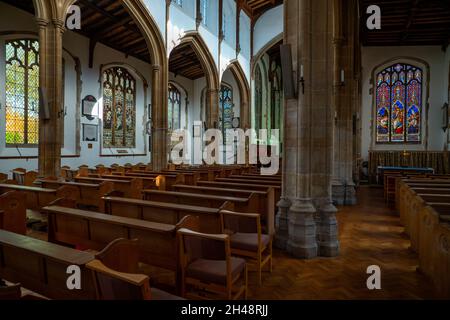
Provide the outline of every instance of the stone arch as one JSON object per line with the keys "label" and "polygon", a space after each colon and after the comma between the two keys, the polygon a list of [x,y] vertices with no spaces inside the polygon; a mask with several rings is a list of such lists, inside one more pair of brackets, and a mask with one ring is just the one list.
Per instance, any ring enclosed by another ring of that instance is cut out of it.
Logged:
{"label": "stone arch", "polygon": [[197,55],[200,62],[205,73],[208,91],[207,100],[207,120],[208,128],[217,127],[218,121],[218,109],[219,105],[218,100],[218,94],[220,87],[218,69],[214,59],[208,47],[200,35],[196,30],[191,32],[187,32],[177,45],[178,46],[186,44],[190,44]]}
{"label": "stone arch", "polygon": [[251,124],[250,123],[250,117],[251,113],[250,108],[250,86],[246,76],[240,64],[237,60],[232,60],[225,71],[230,70],[234,77],[238,85],[240,94],[241,119],[241,126],[245,129],[250,128]]}
{"label": "stone arch", "polygon": [[159,170],[167,167],[167,144],[160,142],[167,140],[167,126],[168,68],[168,60],[166,54],[166,48],[161,34],[155,21],[143,1],[127,0],[122,0],[123,5],[128,11],[141,31],[146,41],[151,61],[153,65],[151,82],[152,90],[152,96],[151,100],[152,106],[152,132],[151,136],[152,142],[152,147],[151,160],[154,170]]}

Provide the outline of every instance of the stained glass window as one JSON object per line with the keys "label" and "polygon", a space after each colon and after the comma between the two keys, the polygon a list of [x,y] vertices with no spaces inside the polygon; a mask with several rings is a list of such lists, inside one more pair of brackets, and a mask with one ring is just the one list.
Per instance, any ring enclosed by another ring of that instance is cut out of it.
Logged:
{"label": "stained glass window", "polygon": [[168,108],[169,130],[169,131],[176,130],[181,128],[181,94],[179,90],[172,84],[169,83],[169,87]]}
{"label": "stained glass window", "polygon": [[181,7],[183,6],[183,0],[172,0],[173,2]]}
{"label": "stained glass window", "polygon": [[136,87],[136,82],[134,78],[126,69],[119,67],[114,67],[104,71],[103,76],[103,144],[105,148],[135,148],[135,131],[136,117],[135,113]]}
{"label": "stained glass window", "polygon": [[262,129],[262,107],[263,93],[263,89],[262,87],[263,85],[261,69],[259,65],[257,65],[255,75],[255,130],[259,130]]}
{"label": "stained glass window", "polygon": [[227,138],[226,134],[228,129],[234,129],[232,124],[234,115],[233,93],[232,89],[228,86],[222,85],[221,88],[219,100],[219,129],[222,131],[224,144],[226,144]]}
{"label": "stained glass window", "polygon": [[31,39],[21,39],[17,40],[6,41],[5,45],[6,53],[6,86],[5,90],[6,96],[6,145],[37,145],[39,136],[39,41]]}
{"label": "stained glass window", "polygon": [[421,69],[412,65],[399,63],[387,68],[377,74],[376,81],[376,139],[377,143],[420,143],[421,137],[422,107],[422,87],[423,73]]}

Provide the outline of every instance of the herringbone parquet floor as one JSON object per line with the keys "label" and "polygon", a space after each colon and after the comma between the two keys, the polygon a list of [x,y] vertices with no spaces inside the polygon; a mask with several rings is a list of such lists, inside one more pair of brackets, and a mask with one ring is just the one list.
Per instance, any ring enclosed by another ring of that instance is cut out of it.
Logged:
{"label": "herringbone parquet floor", "polygon": [[[408,238],[402,233],[403,229],[395,212],[387,207],[384,202],[382,189],[366,187],[361,187],[358,192],[359,205],[351,207],[341,207],[338,214],[341,250],[340,256],[336,258],[321,258],[310,260],[296,260],[280,250],[275,250],[274,267],[272,275],[266,272],[263,276],[263,285],[258,287],[255,273],[250,273],[249,278],[250,286],[249,299],[256,300],[319,300],[368,299],[434,299],[433,289],[430,281],[415,270],[418,263],[417,255],[408,250],[410,244]],[[172,274],[165,271],[144,267],[142,271],[150,275],[152,284],[167,290],[174,287]],[[381,290],[371,291],[367,289],[366,283],[368,275],[366,274],[367,266],[378,265],[381,269]],[[31,232],[31,236],[46,239],[46,234]]]}
{"label": "herringbone parquet floor", "polygon": [[[348,299],[433,299],[433,290],[429,280],[415,271],[418,261],[416,254],[409,251],[409,241],[402,233],[403,229],[395,212],[384,205],[383,190],[367,187],[361,187],[358,193],[359,205],[352,207],[341,207],[338,216],[340,235],[341,253],[338,258],[321,258],[307,261],[294,259],[282,252],[277,251],[274,263],[274,271],[271,275],[266,274],[263,280],[263,287],[255,286],[256,280],[251,276],[251,299]],[[366,270],[369,265],[378,265],[381,269],[381,290],[372,291],[368,290],[366,285],[367,277]]]}

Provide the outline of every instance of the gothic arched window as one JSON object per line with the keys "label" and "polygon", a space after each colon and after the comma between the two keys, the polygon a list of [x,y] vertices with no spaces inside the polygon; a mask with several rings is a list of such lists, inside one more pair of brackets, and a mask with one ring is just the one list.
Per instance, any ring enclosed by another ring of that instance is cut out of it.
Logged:
{"label": "gothic arched window", "polygon": [[258,132],[261,128],[262,130],[262,126],[263,118],[262,120],[263,89],[263,85],[261,69],[259,65],[256,66],[255,77],[255,128]]}
{"label": "gothic arched window", "polygon": [[31,39],[7,40],[5,44],[6,52],[6,86],[5,90],[6,98],[6,135],[5,140],[7,145],[37,145],[39,137],[39,44],[38,40]]}
{"label": "gothic arched window", "polygon": [[422,107],[422,93],[423,71],[418,67],[409,64],[401,63],[397,63],[383,70],[376,75],[376,143],[420,143],[421,139]]}
{"label": "gothic arched window", "polygon": [[169,131],[176,130],[181,128],[181,94],[180,92],[173,84],[169,83],[168,98],[168,113]]}
{"label": "gothic arched window", "polygon": [[232,124],[234,115],[233,106],[234,108],[233,99],[233,93],[232,88],[226,85],[222,85],[221,88],[219,100],[219,129],[222,131],[224,144],[227,141],[226,136],[227,130],[233,128]]}
{"label": "gothic arched window", "polygon": [[136,99],[136,82],[133,76],[125,69],[121,67],[113,67],[103,71],[103,146],[106,148],[135,148]]}

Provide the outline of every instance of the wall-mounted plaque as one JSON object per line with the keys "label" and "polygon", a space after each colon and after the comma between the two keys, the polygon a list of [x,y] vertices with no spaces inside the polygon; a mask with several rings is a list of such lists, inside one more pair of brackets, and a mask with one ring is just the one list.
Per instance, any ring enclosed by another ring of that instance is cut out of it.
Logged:
{"label": "wall-mounted plaque", "polygon": [[93,142],[97,142],[98,140],[98,126],[96,125],[87,124],[83,124],[83,141]]}
{"label": "wall-mounted plaque", "polygon": [[86,117],[90,120],[93,120],[96,116],[97,118],[99,113],[98,110],[97,99],[93,96],[91,95],[87,95],[82,101],[82,115]]}

